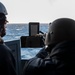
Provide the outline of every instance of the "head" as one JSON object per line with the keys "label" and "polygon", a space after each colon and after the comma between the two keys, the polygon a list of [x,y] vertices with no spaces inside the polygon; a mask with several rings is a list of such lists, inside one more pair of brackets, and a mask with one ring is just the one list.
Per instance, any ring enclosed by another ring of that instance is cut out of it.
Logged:
{"label": "head", "polygon": [[7,11],[4,5],[0,2],[0,35],[2,38],[5,34],[6,36],[6,28],[7,18],[6,20]]}
{"label": "head", "polygon": [[58,19],[57,19],[50,24],[49,26],[48,39],[47,37],[48,44],[57,43],[65,41],[75,40],[75,21],[73,19],[67,18],[60,18]]}

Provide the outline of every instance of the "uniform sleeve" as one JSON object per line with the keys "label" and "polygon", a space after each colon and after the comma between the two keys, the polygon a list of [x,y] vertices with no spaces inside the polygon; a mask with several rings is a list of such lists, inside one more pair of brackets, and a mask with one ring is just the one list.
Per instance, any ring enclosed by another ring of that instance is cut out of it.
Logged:
{"label": "uniform sleeve", "polygon": [[43,47],[36,55],[36,57],[44,59],[48,54],[46,50],[45,51],[45,47]]}
{"label": "uniform sleeve", "polygon": [[[49,72],[50,74],[54,67],[54,64],[52,62],[51,59],[41,59],[41,58],[37,58],[37,57],[30,59],[28,62],[26,62],[25,66],[24,66],[24,69],[23,69],[23,75],[36,75],[37,74],[37,75],[40,75],[41,74],[41,75],[47,75],[47,73]],[[49,71],[47,72],[47,71]],[[46,73],[46,74],[45,74]]]}
{"label": "uniform sleeve", "polygon": [[[16,65],[14,57],[11,51],[8,47],[4,45],[0,45],[0,75],[5,75],[5,74],[8,75],[17,75],[16,72]],[[1,73],[2,73],[3,74],[1,74]]]}

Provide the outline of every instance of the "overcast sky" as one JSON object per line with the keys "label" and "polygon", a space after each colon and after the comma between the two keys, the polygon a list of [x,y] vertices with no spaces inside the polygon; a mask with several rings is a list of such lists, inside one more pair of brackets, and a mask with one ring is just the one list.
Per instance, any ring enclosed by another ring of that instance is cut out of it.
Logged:
{"label": "overcast sky", "polygon": [[2,3],[6,6],[8,13],[7,18],[8,16],[9,23],[27,23],[32,21],[35,22],[47,23],[51,22],[56,19],[62,17],[67,17],[75,19],[75,0],[1,0]]}

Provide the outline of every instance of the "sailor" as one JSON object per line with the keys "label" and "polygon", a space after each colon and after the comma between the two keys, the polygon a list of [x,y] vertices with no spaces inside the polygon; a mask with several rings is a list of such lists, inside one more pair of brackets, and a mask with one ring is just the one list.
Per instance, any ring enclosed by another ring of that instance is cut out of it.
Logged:
{"label": "sailor", "polygon": [[2,38],[3,37],[6,35],[6,25],[8,21],[7,20],[6,15],[8,14],[6,9],[4,5],[0,2],[0,75],[17,75],[16,72],[16,64],[15,59],[12,53],[10,48],[7,47],[4,43],[4,42]]}
{"label": "sailor", "polygon": [[45,49],[48,53],[48,55],[47,56],[43,58],[39,57],[35,57],[28,60],[30,61],[27,61],[24,67],[23,71],[23,75],[37,75],[35,74],[40,75],[75,75],[75,20],[68,18],[61,18],[54,20],[50,25],[48,34],[47,37],[48,35],[46,42],[46,44],[49,46],[47,47],[49,48]]}

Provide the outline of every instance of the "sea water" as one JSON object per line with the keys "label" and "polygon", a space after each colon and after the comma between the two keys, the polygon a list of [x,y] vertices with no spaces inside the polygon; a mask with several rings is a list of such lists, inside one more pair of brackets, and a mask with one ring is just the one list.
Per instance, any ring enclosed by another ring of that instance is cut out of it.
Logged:
{"label": "sea water", "polygon": [[[4,41],[13,40],[20,39],[21,36],[29,36],[29,25],[25,23],[26,24],[15,23],[17,24],[7,24],[6,33],[5,37],[3,37]],[[33,57],[43,48],[21,48],[21,59],[28,59]],[[39,31],[42,31],[44,33],[48,32],[48,27],[49,27],[47,23],[42,23],[41,25],[40,23]]]}

